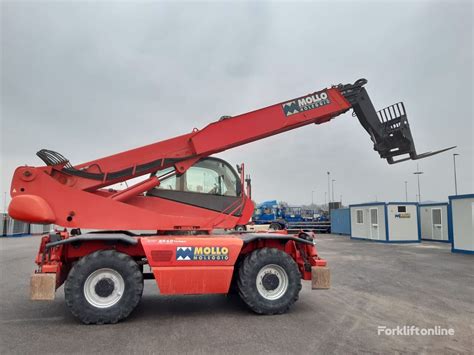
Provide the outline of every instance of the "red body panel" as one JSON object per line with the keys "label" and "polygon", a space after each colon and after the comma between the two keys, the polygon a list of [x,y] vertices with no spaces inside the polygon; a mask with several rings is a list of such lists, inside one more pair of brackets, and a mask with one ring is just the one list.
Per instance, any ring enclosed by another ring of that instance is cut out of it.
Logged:
{"label": "red body panel", "polygon": [[153,237],[141,238],[141,242],[149,264],[153,272],[161,294],[194,294],[227,293],[229,288],[235,263],[241,251],[243,243],[242,239],[234,236],[180,237]]}
{"label": "red body panel", "polygon": [[152,269],[159,288],[160,294],[226,294],[228,292],[232,278],[234,266],[182,266],[180,267],[157,267]]}
{"label": "red body panel", "polygon": [[[243,240],[237,235],[213,235],[211,236],[171,236],[145,237],[141,238],[141,243],[149,264],[152,267],[171,266],[175,267],[188,266],[233,266],[241,251],[243,244]],[[185,249],[192,248],[192,250]]]}

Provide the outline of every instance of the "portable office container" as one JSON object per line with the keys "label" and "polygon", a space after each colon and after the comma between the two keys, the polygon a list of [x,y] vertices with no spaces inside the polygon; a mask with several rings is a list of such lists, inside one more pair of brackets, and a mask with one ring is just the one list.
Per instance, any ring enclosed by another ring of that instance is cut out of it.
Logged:
{"label": "portable office container", "polygon": [[17,236],[28,235],[29,233],[29,224],[24,222],[13,219],[9,216],[7,220],[6,231],[6,236]]}
{"label": "portable office container", "polygon": [[30,232],[32,235],[45,234],[49,233],[51,231],[52,227],[52,225],[50,224],[42,225],[44,224],[30,224]]}
{"label": "portable office container", "polygon": [[2,213],[1,215],[0,224],[0,236],[5,236],[7,231],[7,224],[8,216],[6,213]]}
{"label": "portable office container", "polygon": [[351,238],[358,239],[365,239],[383,242],[420,242],[420,231],[418,223],[418,212],[417,203],[405,202],[373,202],[370,203],[350,205],[351,234]]}
{"label": "portable office container", "polygon": [[465,253],[474,254],[474,193],[465,195],[449,196],[449,208],[448,212],[449,224],[449,237],[452,242],[452,251]]}
{"label": "portable office container", "polygon": [[330,221],[331,219],[331,233],[336,234],[346,235],[350,235],[351,233],[350,212],[350,208],[342,208],[336,209],[331,210]]}
{"label": "portable office container", "polygon": [[419,220],[422,240],[426,240],[444,242],[450,242],[448,230],[448,203],[443,203],[425,203],[419,204]]}

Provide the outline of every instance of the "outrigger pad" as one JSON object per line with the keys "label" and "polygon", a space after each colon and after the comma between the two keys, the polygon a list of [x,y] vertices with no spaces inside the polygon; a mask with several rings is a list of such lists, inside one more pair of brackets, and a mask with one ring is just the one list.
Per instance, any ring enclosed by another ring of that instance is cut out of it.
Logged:
{"label": "outrigger pad", "polygon": [[[379,153],[380,157],[387,160],[389,164],[397,163],[408,160],[416,160],[428,157],[455,148],[455,146],[432,152],[417,154],[407,117],[405,108],[402,102],[397,103],[387,107],[379,111],[376,111],[367,92],[363,86],[367,83],[367,79],[360,79],[353,84],[342,85],[336,86],[342,94],[351,104],[355,114],[364,128],[369,134],[374,144],[374,149]],[[408,155],[408,156],[395,160],[394,157]]]}
{"label": "outrigger pad", "polygon": [[31,276],[30,285],[30,300],[55,300],[56,282],[56,274],[52,273],[36,273]]}
{"label": "outrigger pad", "polygon": [[319,267],[313,267],[311,268],[312,276],[312,289],[329,289],[330,287],[330,269],[327,267],[323,267],[317,266]]}

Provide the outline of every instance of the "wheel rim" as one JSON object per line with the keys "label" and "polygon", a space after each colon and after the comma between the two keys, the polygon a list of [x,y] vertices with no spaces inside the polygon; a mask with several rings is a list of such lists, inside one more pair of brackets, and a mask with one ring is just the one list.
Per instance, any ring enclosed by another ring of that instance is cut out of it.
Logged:
{"label": "wheel rim", "polygon": [[256,282],[257,290],[261,296],[268,300],[274,300],[278,299],[284,295],[288,288],[289,281],[288,276],[286,272],[281,266],[274,264],[270,264],[261,268],[257,275]]}
{"label": "wheel rim", "polygon": [[84,295],[88,303],[97,308],[107,308],[116,304],[122,297],[125,287],[125,283],[122,276],[115,270],[107,268],[103,268],[95,271],[89,275],[84,284]]}

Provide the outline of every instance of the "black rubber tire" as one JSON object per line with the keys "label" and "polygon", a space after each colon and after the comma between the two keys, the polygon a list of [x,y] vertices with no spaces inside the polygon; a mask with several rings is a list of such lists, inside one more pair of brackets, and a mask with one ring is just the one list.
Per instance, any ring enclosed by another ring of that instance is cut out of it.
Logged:
{"label": "black rubber tire", "polygon": [[239,277],[239,271],[243,262],[243,258],[239,257],[236,262],[234,266],[234,269],[228,293],[228,295],[238,295],[239,293],[238,281]]}
{"label": "black rubber tire", "polygon": [[[239,270],[238,285],[239,295],[251,310],[258,314],[265,314],[265,315],[285,313],[298,299],[301,288],[301,275],[297,265],[293,259],[286,253],[276,248],[263,248],[254,251],[245,258]],[[288,278],[288,287],[285,293],[279,298],[275,300],[269,300],[265,298],[258,292],[256,282],[258,273],[264,265],[275,264],[283,268],[287,274]]]}
{"label": "black rubber tire", "polygon": [[[138,264],[128,255],[112,250],[101,250],[90,254],[80,259],[73,267],[69,273],[64,288],[66,304],[70,309],[72,314],[86,324],[103,324],[116,323],[121,320],[126,318],[135,308],[138,304],[141,298],[143,290],[143,275]],[[125,284],[123,295],[117,303],[107,308],[99,308],[94,306],[88,302],[84,295],[84,284],[89,275],[96,270],[103,268],[109,268],[118,272],[122,277]]]}
{"label": "black rubber tire", "polygon": [[236,231],[239,232],[243,232],[247,230],[246,226],[244,225],[237,225],[235,228]]}
{"label": "black rubber tire", "polygon": [[283,227],[280,223],[276,222],[272,222],[269,227],[269,229],[276,230],[282,230],[283,228]]}

